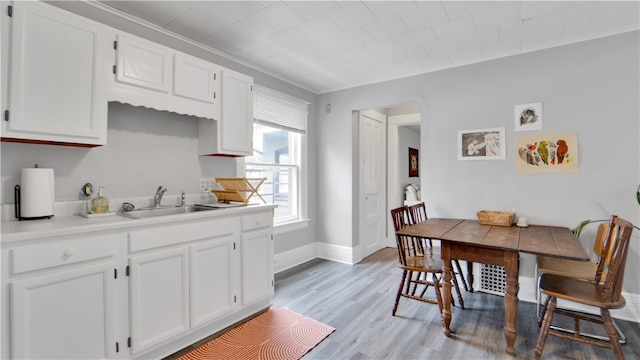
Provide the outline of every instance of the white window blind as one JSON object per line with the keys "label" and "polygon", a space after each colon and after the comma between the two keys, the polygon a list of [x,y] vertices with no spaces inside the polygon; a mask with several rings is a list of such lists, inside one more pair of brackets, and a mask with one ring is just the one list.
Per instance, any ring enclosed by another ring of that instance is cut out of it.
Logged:
{"label": "white window blind", "polygon": [[306,133],[306,126],[308,102],[289,96],[261,86],[256,86],[256,90],[254,96],[254,118],[256,122],[290,131],[301,133]]}

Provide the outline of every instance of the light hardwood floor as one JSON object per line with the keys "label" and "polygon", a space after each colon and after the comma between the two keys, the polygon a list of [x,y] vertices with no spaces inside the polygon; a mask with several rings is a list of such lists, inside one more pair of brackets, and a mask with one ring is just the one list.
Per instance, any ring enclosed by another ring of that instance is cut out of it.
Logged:
{"label": "light hardwood floor", "polygon": [[[337,330],[305,356],[305,359],[513,359],[505,351],[505,342],[503,334],[503,298],[497,295],[463,292],[466,310],[454,307],[451,327],[455,334],[450,339],[444,336],[437,306],[402,298],[395,318],[391,313],[401,273],[395,266],[396,250],[388,248],[380,251],[353,266],[324,260],[317,259],[280,273],[276,275],[274,307],[284,307],[333,327]],[[611,350],[548,337],[542,359],[610,359],[614,357]],[[520,301],[518,307],[516,358],[532,359],[539,331],[536,320],[535,304]],[[629,339],[623,349],[627,359],[640,359],[640,323],[617,321]],[[581,328],[605,335],[601,327],[583,324]]]}

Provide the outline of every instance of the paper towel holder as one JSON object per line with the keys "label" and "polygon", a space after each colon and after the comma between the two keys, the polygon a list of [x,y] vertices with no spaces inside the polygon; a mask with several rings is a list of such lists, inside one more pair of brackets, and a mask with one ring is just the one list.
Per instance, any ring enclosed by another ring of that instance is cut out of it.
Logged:
{"label": "paper towel holder", "polygon": [[19,221],[26,220],[51,219],[50,218],[54,216],[55,215],[51,215],[32,217],[22,217],[21,214],[21,190],[20,185],[16,185],[14,191],[15,202],[14,207],[15,216]]}

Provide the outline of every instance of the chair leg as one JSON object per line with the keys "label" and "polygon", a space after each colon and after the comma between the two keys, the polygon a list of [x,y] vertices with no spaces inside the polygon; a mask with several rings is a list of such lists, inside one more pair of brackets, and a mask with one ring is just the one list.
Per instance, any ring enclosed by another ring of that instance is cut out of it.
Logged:
{"label": "chair leg", "polygon": [[615,320],[615,319],[612,318],[612,322],[617,331],[617,332],[619,339],[619,343],[623,345],[627,343],[627,339],[625,335]]}
{"label": "chair leg", "polygon": [[542,322],[546,314],[549,302],[551,298],[552,297],[547,297],[547,298],[543,307],[542,310],[541,316],[538,319],[538,327],[540,327],[542,326]]}
{"label": "chair leg", "polygon": [[616,359],[620,360],[625,358],[624,354],[622,349],[618,338],[618,334],[614,325],[608,309],[602,308],[601,313],[606,330],[609,337],[609,341],[612,347],[616,357]]}
{"label": "chair leg", "polygon": [[395,316],[399,303],[404,286],[407,281],[407,275],[408,271],[404,270],[403,271],[401,281],[398,289],[397,294],[392,312],[392,316]]}
{"label": "chair leg", "polygon": [[537,280],[536,283],[536,315],[538,319],[538,323],[540,321],[540,317],[541,317],[540,313],[541,297],[540,284],[541,276],[538,272],[538,268],[536,264],[535,271],[535,275],[534,275]]}
{"label": "chair leg", "polygon": [[463,309],[465,308],[464,303],[464,301],[462,297],[462,294],[459,287],[457,277],[454,273],[452,277],[452,282],[454,286],[455,290],[457,294],[461,309]]}
{"label": "chair leg", "polygon": [[463,274],[462,269],[458,260],[453,260],[453,265],[455,265],[456,272],[460,279],[465,290],[465,291],[469,292],[470,290],[469,286],[466,281]]}
{"label": "chair leg", "polygon": [[539,360],[542,354],[549,331],[549,329],[553,319],[556,305],[556,298],[549,296],[545,302],[545,306],[543,310],[544,316],[542,323],[540,334],[536,345],[535,352],[535,359]]}
{"label": "chair leg", "polygon": [[435,273],[432,273],[432,280],[436,295],[436,301],[440,310],[441,320],[442,322],[442,316],[443,306],[441,290],[440,283],[438,278]]}

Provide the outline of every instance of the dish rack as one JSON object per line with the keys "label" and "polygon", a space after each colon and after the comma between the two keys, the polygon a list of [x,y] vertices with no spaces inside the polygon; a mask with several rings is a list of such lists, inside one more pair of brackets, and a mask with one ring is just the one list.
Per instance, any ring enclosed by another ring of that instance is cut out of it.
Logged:
{"label": "dish rack", "polygon": [[217,197],[219,202],[241,202],[247,205],[251,197],[255,194],[266,204],[265,199],[257,192],[262,184],[266,181],[266,178],[215,178],[216,183],[224,189],[212,189],[211,192]]}

